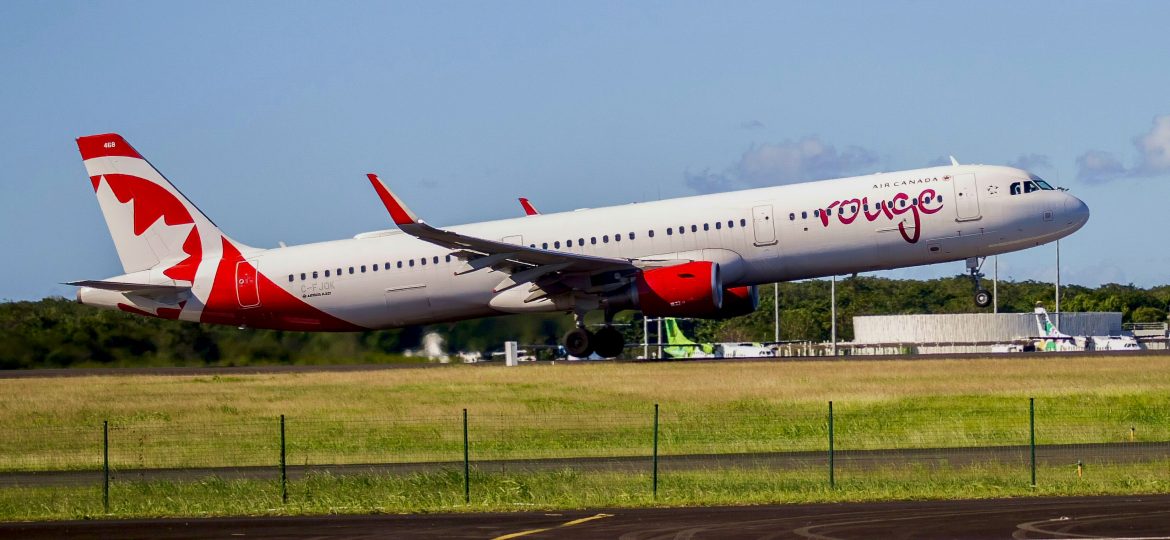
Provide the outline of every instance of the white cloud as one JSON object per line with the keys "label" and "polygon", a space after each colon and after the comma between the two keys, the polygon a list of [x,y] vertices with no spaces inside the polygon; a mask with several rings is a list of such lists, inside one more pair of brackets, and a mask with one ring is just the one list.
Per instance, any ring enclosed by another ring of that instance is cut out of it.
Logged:
{"label": "white cloud", "polygon": [[705,170],[700,173],[683,173],[688,186],[697,191],[703,193],[739,188],[769,186],[844,176],[877,164],[879,160],[876,154],[862,147],[849,146],[840,151],[833,145],[825,143],[813,135],[799,140],[754,146],[746,151],[737,163],[730,166],[723,173],[715,173]]}
{"label": "white cloud", "polygon": [[1123,178],[1147,177],[1164,175],[1170,173],[1170,114],[1154,117],[1153,126],[1146,134],[1135,137],[1133,142],[1138,152],[1137,164],[1132,167],[1127,167],[1112,153],[1099,150],[1089,150],[1078,157],[1077,162],[1079,167],[1078,178],[1087,183],[1101,183]]}
{"label": "white cloud", "polygon": [[1077,163],[1079,168],[1078,175],[1079,180],[1086,183],[1103,183],[1127,176],[1128,172],[1125,167],[1112,153],[1099,150],[1089,150],[1077,158]]}
{"label": "white cloud", "polygon": [[758,129],[766,128],[765,124],[758,120],[753,119],[751,120],[745,121],[740,124],[740,128],[745,130]]}
{"label": "white cloud", "polygon": [[1170,115],[1155,117],[1153,128],[1143,136],[1136,138],[1134,142],[1140,153],[1140,162],[1133,172],[1138,175],[1147,176],[1159,175],[1170,172]]}
{"label": "white cloud", "polygon": [[1030,153],[1021,155],[1014,160],[1008,162],[1007,165],[1013,167],[1029,171],[1038,168],[1046,168],[1051,167],[1051,160],[1047,155],[1034,153]]}

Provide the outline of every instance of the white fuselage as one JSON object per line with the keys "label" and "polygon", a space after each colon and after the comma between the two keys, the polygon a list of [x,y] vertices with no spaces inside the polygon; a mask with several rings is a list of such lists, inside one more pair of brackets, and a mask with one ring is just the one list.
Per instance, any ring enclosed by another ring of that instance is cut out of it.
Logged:
{"label": "white fuselage", "polygon": [[[558,251],[628,259],[706,260],[720,263],[725,286],[732,287],[938,263],[1016,251],[1050,242],[1071,234],[1086,223],[1089,211],[1083,202],[1062,191],[1048,189],[1016,193],[1011,185],[1030,180],[1028,172],[1006,167],[970,165],[940,167],[525,217],[449,227],[445,229],[474,236]],[[244,256],[278,286],[319,310],[364,328],[384,328],[537,310],[555,310],[550,304],[527,307],[492,290],[504,275],[490,270],[455,275],[463,263],[451,251],[394,230],[364,234],[352,239],[245,252]],[[182,319],[198,320],[198,312],[183,312]],[[881,201],[894,202],[884,210]]]}

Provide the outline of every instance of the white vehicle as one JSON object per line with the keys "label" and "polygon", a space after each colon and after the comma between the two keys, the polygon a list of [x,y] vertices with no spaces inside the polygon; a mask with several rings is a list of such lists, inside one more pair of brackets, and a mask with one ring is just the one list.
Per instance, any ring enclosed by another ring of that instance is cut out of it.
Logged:
{"label": "white vehicle", "polygon": [[[1090,211],[1082,201],[1019,168],[960,164],[929,168],[524,217],[439,228],[421,219],[374,174],[367,176],[398,229],[361,233],[351,239],[266,249],[247,246],[226,235],[117,133],[78,138],[77,143],[125,273],[107,279],[75,281],[79,303],[155,317],[235,326],[300,331],[360,331],[529,312],[573,313],[578,326],[564,337],[566,352],[575,357],[616,356],[623,348],[622,334],[611,326],[613,315],[624,309],[641,310],[645,316],[723,318],[752,313],[758,304],[758,284],[966,260],[979,306],[989,305],[991,296],[979,286],[983,257],[1034,247],[1068,236],[1086,224]],[[240,202],[274,219],[304,212]],[[584,315],[602,310],[606,325],[595,333],[584,326]],[[580,195],[590,186],[576,186]]]}
{"label": "white vehicle", "polygon": [[719,343],[715,345],[715,357],[720,358],[749,358],[772,357],[776,356],[775,350],[770,347],[757,343]]}
{"label": "white vehicle", "polygon": [[1062,333],[1051,320],[1045,308],[1037,306],[1034,310],[1041,339],[1037,343],[1037,350],[1048,351],[1081,351],[1088,350],[1109,351],[1140,350],[1141,348],[1135,337],[1123,335],[1115,336],[1072,336]]}

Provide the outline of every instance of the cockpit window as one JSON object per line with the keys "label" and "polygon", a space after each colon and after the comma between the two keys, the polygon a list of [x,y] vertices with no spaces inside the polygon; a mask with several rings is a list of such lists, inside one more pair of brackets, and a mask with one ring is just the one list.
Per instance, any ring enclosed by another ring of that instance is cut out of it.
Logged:
{"label": "cockpit window", "polygon": [[1055,190],[1052,186],[1043,180],[1037,177],[1033,177],[1032,179],[1013,182],[1010,186],[1010,195],[1018,195],[1022,193],[1030,193],[1042,190]]}

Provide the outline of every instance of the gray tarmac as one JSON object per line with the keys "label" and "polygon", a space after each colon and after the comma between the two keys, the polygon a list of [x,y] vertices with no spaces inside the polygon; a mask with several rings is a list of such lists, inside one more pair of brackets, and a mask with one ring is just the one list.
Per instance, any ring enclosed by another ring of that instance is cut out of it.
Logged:
{"label": "gray tarmac", "polygon": [[938,539],[942,538],[981,539],[1129,538],[1150,540],[1170,538],[1170,495],[1144,496],[1004,499],[684,508],[627,509],[619,508],[545,512],[436,514],[424,515],[333,515],[329,516],[68,521],[0,524],[0,538],[44,539],[49,538],[190,539],[198,538],[355,539],[393,538],[398,539],[448,538],[455,539],[577,539],[616,538],[624,540],[717,539]]}

